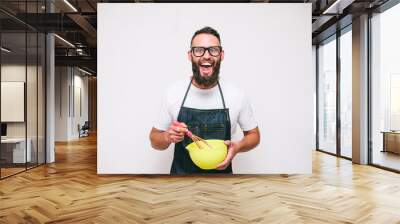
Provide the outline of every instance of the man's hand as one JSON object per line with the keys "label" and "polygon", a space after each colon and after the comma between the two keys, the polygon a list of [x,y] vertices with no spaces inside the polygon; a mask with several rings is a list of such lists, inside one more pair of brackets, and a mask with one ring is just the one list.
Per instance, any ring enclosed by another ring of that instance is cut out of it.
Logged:
{"label": "man's hand", "polygon": [[226,158],[222,163],[218,165],[217,169],[219,170],[223,170],[227,168],[237,153],[241,152],[245,152],[250,150],[254,148],[259,144],[260,140],[260,135],[258,127],[255,128],[247,131],[242,132],[244,133],[244,137],[240,141],[236,142],[230,141],[225,141],[225,144],[229,145],[228,146],[228,153]]}
{"label": "man's hand", "polygon": [[173,121],[169,127],[166,131],[159,130],[153,127],[150,133],[150,138],[151,144],[153,148],[159,150],[163,150],[167,149],[170,145],[172,143],[177,143],[183,140],[184,138],[185,133],[187,130],[187,125],[184,123],[176,121]]}
{"label": "man's hand", "polygon": [[230,164],[233,159],[240,150],[239,144],[240,143],[227,140],[225,143],[228,147],[228,151],[227,156],[223,162],[218,165],[216,169],[219,170],[223,170],[227,168]]}
{"label": "man's hand", "polygon": [[177,143],[183,141],[185,134],[188,129],[186,124],[182,122],[181,122],[176,121],[172,122],[170,126],[166,132],[167,132],[167,136],[168,140],[172,143]]}

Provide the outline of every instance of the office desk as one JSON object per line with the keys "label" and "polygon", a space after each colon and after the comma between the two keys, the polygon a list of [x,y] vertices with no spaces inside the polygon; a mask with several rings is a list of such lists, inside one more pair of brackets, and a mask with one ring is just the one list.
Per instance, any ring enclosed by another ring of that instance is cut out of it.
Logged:
{"label": "office desk", "polygon": [[383,148],[382,152],[390,152],[400,154],[400,132],[385,131],[380,133],[383,133]]}
{"label": "office desk", "polygon": [[7,138],[5,139],[1,139],[1,156],[6,162],[7,163],[20,163],[31,162],[31,148],[32,142],[30,138],[27,138],[27,142],[26,153],[25,155],[25,138]]}

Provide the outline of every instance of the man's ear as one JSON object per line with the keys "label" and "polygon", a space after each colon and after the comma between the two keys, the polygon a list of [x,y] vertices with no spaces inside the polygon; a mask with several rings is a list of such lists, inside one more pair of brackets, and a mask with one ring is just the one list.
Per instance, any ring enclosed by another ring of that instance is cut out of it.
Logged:
{"label": "man's ear", "polygon": [[192,56],[191,51],[188,51],[188,57],[189,61],[192,61]]}
{"label": "man's ear", "polygon": [[222,51],[220,57],[221,55],[221,62],[224,58],[224,51]]}

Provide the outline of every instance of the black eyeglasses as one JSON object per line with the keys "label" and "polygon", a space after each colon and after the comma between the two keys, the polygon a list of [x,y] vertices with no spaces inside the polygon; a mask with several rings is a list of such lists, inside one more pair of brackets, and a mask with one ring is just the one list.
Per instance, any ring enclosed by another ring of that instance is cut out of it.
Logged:
{"label": "black eyeglasses", "polygon": [[201,57],[205,54],[206,50],[208,51],[210,55],[215,57],[220,55],[220,54],[222,51],[222,47],[220,46],[212,46],[207,48],[203,47],[192,47],[191,49],[192,54],[197,57]]}

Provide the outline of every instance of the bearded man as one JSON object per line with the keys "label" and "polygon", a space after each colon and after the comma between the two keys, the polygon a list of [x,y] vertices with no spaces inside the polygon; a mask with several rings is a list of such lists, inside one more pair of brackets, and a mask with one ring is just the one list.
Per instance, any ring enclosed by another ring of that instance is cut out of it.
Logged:
{"label": "bearded man", "polygon": [[[192,64],[193,75],[189,80],[175,84],[169,88],[160,111],[159,119],[150,132],[150,140],[153,148],[159,150],[165,150],[174,142],[174,156],[170,173],[175,174],[214,173],[232,173],[232,161],[238,153],[249,151],[257,146],[260,140],[260,133],[249,102],[244,93],[234,86],[220,79],[219,75],[221,62],[224,58],[224,51],[222,47],[219,33],[211,27],[204,27],[194,33],[188,53],[188,58]],[[204,170],[196,166],[192,161],[185,147],[193,141],[185,135],[187,130],[204,139],[222,139],[228,146],[228,153],[226,159],[213,170]],[[242,129],[244,136],[240,141],[231,141],[231,135],[237,130],[237,124]]]}

